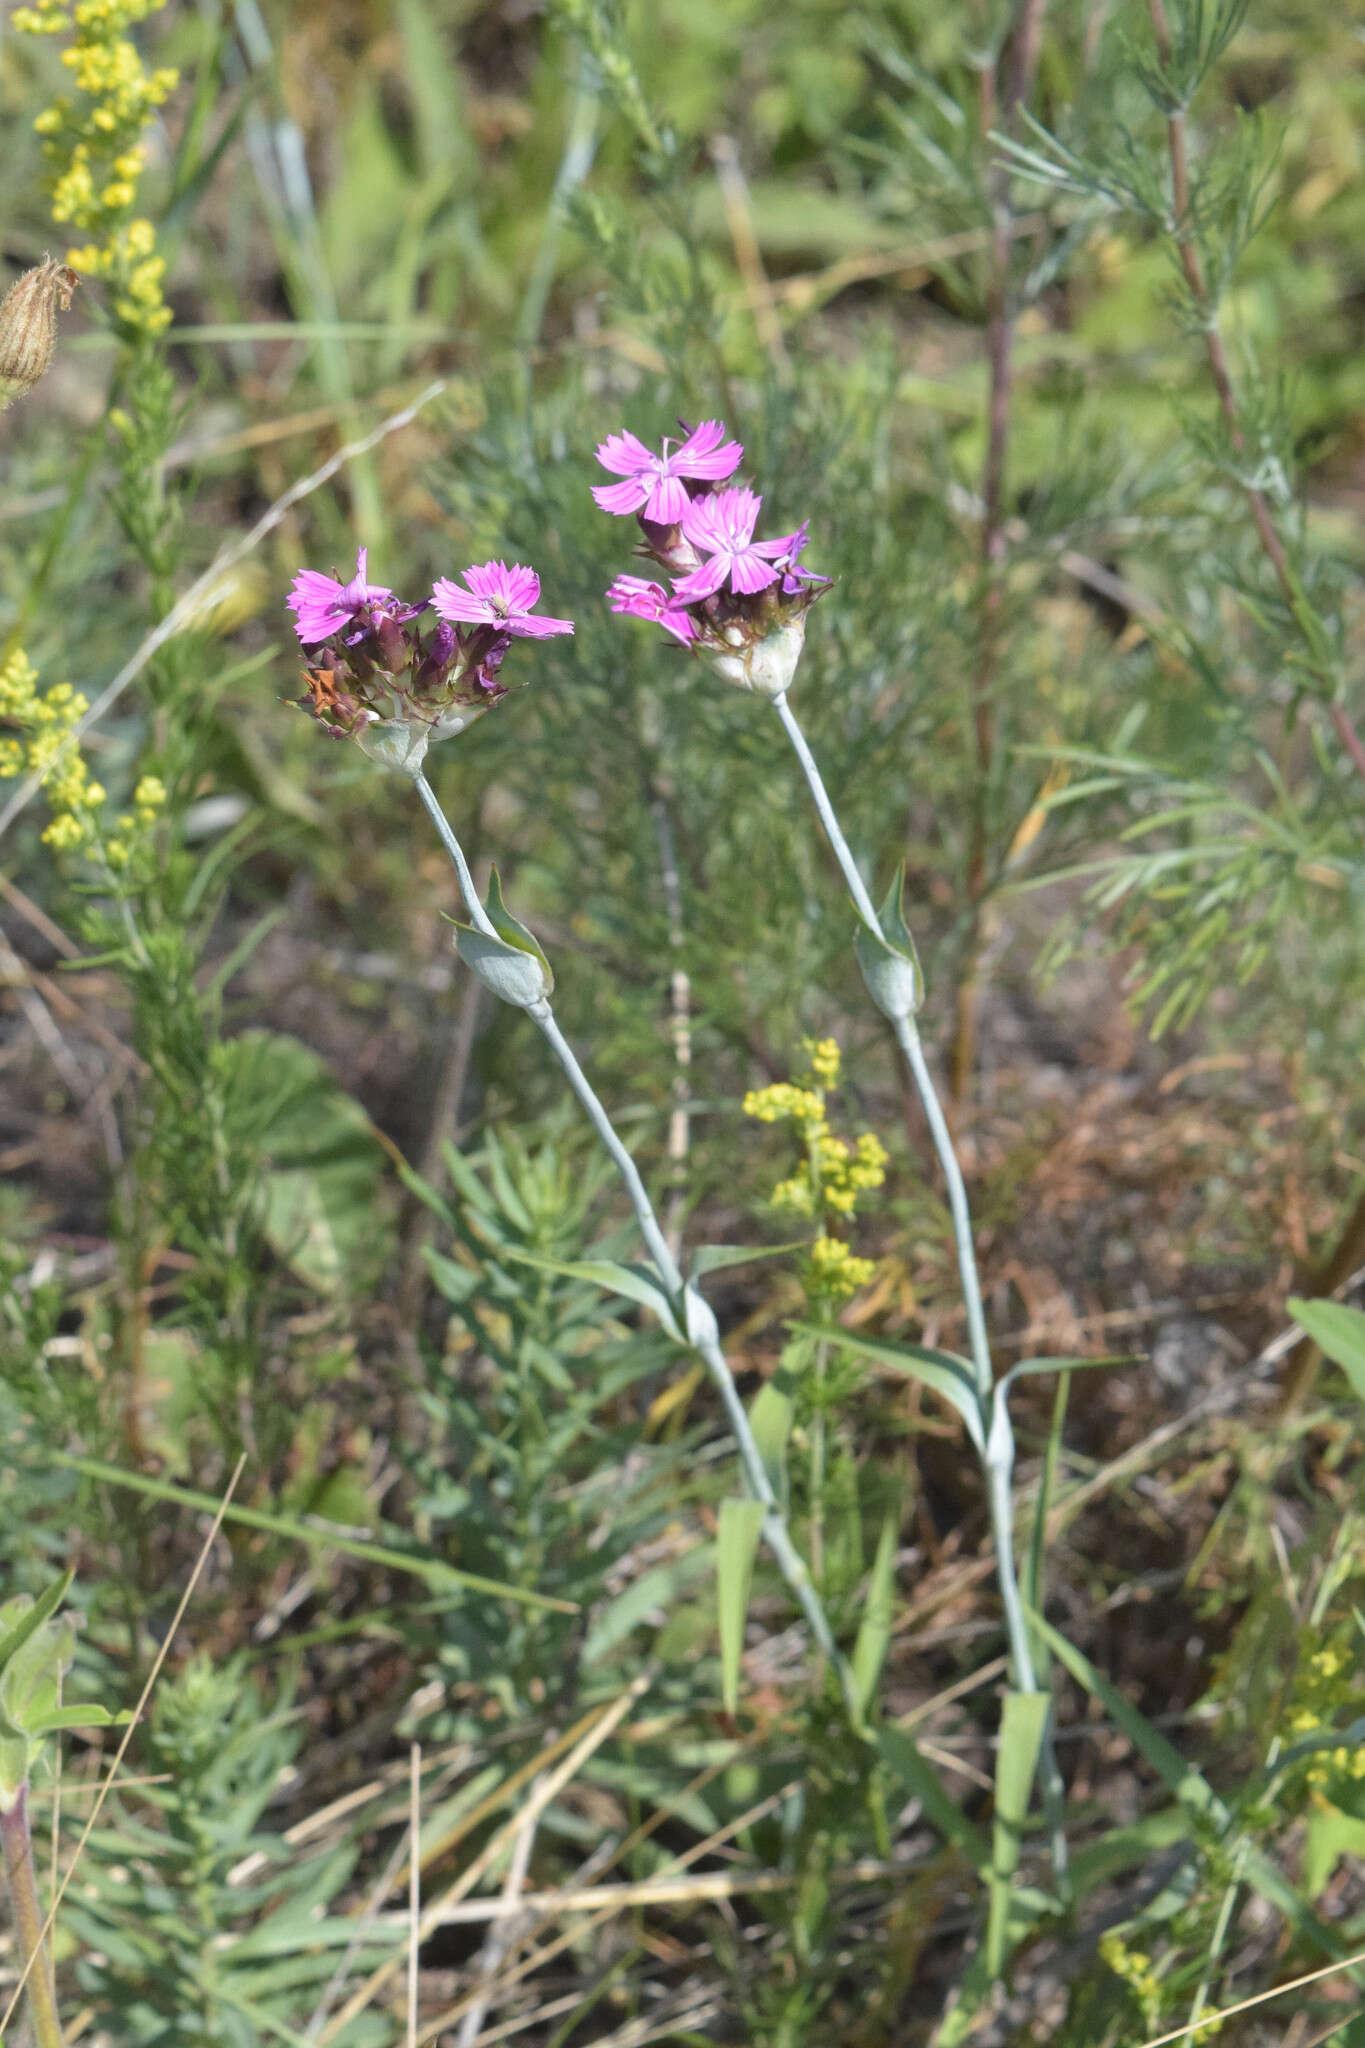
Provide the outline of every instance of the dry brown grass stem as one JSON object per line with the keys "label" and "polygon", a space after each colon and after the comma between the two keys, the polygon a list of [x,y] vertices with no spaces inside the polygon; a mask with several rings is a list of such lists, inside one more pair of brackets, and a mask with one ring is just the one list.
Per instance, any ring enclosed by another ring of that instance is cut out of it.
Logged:
{"label": "dry brown grass stem", "polygon": [[[652,1673],[645,1672],[604,1708],[594,1711],[590,1726],[557,1766],[537,1782],[529,1802],[498,1829],[456,1881],[422,1912],[418,1925],[419,1942],[441,1923],[442,1910],[464,1898],[513,1843],[531,1811],[542,1812],[612,1733],[652,1682]],[[350,2024],[391,1981],[405,1960],[400,1955],[379,1966],[358,1988],[317,2037],[324,2047]],[[536,1760],[535,1770],[542,1770],[545,1762],[544,1754]],[[419,2039],[430,2038],[425,2031]]]}
{"label": "dry brown grass stem", "polygon": [[[560,1913],[619,1913],[650,1906],[678,1907],[788,1890],[802,1881],[799,1873],[763,1870],[702,1872],[678,1876],[657,1876],[632,1883],[594,1884],[509,1894],[507,1886],[498,1897],[465,1901],[448,1909],[441,1918],[443,1926],[494,1924],[527,1916],[550,1920]],[[864,1858],[831,1871],[830,1884],[874,1883],[905,1877],[909,1865],[895,1860]],[[391,1922],[396,1928],[406,1922],[394,1915]],[[961,1769],[960,1759],[951,1758],[951,1767]]]}
{"label": "dry brown grass stem", "polygon": [[[795,1790],[799,1781],[793,1781],[759,1802],[674,1859],[668,1869],[657,1875],[664,1877],[679,1873],[777,1809]],[[529,1954],[503,1974],[497,1987],[500,1995],[534,1972],[589,1932],[613,1917],[617,1909],[613,1907],[598,1911]],[[427,2024],[419,2038],[419,2048],[436,2039],[483,1991],[466,1994],[452,2007]]]}

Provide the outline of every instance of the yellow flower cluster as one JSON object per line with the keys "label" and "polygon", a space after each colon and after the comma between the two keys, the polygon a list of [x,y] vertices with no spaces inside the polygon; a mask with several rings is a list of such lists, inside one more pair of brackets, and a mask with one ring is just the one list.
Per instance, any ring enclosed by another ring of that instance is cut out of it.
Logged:
{"label": "yellow flower cluster", "polygon": [[1162,2001],[1160,1983],[1150,1957],[1144,1953],[1130,1949],[1119,1934],[1112,1932],[1103,1936],[1099,1944],[1100,1957],[1109,1969],[1124,1982],[1137,2002],[1143,2025],[1149,2029],[1160,2026]]}
{"label": "yellow flower cluster", "polygon": [[126,30],[165,4],[165,0],[36,0],[13,14],[15,29],[32,35],[72,34],[72,41],[61,55],[83,102],[62,96],[34,122],[53,170],[51,186],[53,220],[73,225],[93,237],[88,244],[68,251],[70,267],[111,280],[114,313],[126,329],[153,336],[163,330],[173,317],[162,296],[165,262],[155,251],[155,231],[149,220],[131,217],[147,150],[140,139],[148,117],[171,93],[179,75],[169,67],[148,71]]}
{"label": "yellow flower cluster", "polygon": [[0,666],[0,780],[31,774],[42,775],[52,818],[43,835],[45,842],[61,850],[86,849],[97,838],[96,813],[105,800],[105,789],[91,778],[86,761],[71,736],[88,707],[86,699],[67,684],[59,684],[44,695],[39,695],[37,673],[21,650]]}
{"label": "yellow flower cluster", "polygon": [[75,735],[88,706],[86,698],[64,682],[41,695],[38,674],[21,650],[0,666],[0,781],[35,774],[42,778],[51,816],[42,839],[56,850],[93,855],[118,868],[128,867],[165,804],[167,791],[158,776],[142,775],[133,793],[133,810],[119,817],[114,836],[104,840],[101,810],[106,800],[106,790],[92,777]]}
{"label": "yellow flower cluster", "polygon": [[762,1122],[771,1123],[789,1119],[807,1124],[819,1124],[824,1118],[824,1094],[797,1087],[789,1083],[776,1083],[746,1095],[743,1105],[744,1113]]}
{"label": "yellow flower cluster", "polygon": [[107,860],[114,868],[125,868],[133,857],[137,842],[136,835],[149,831],[166,801],[166,790],[159,777],[144,775],[139,780],[133,793],[134,811],[120,815],[115,835],[107,841],[104,849]]}
{"label": "yellow flower cluster", "polygon": [[835,1300],[845,1300],[870,1281],[876,1270],[873,1261],[854,1255],[843,1241],[823,1234],[814,1240],[807,1255],[807,1278],[811,1293]]}
{"label": "yellow flower cluster", "polygon": [[[1286,1719],[1290,1734],[1300,1738],[1333,1728],[1341,1705],[1348,1704],[1359,1714],[1363,1704],[1359,1691],[1348,1680],[1345,1685],[1338,1682],[1352,1670],[1350,1659],[1341,1648],[1329,1646],[1311,1655],[1295,1689],[1295,1698]],[[1306,1782],[1321,1789],[1343,1779],[1358,1782],[1365,1778],[1365,1746],[1339,1745],[1317,1752],[1307,1764]]]}
{"label": "yellow flower cluster", "polygon": [[[873,1132],[862,1133],[851,1143],[831,1133],[826,1107],[826,1093],[838,1084],[841,1052],[833,1038],[806,1043],[809,1070],[803,1084],[777,1083],[747,1094],[743,1102],[744,1113],[766,1124],[787,1120],[799,1126],[807,1153],[803,1169],[775,1186],[769,1199],[773,1207],[802,1216],[852,1216],[860,1196],[883,1185],[887,1154]],[[855,1257],[842,1241],[825,1233],[816,1238],[807,1257],[806,1279],[811,1292],[829,1301],[844,1301],[873,1276],[873,1262]]]}

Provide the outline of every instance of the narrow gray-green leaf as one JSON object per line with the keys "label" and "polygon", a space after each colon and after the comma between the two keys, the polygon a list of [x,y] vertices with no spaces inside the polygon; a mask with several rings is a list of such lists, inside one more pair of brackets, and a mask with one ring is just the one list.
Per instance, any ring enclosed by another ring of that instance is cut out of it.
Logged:
{"label": "narrow gray-green leaf", "polygon": [[789,1327],[811,1337],[821,1338],[920,1381],[949,1402],[963,1419],[976,1448],[984,1455],[985,1441],[971,1364],[959,1355],[914,1345],[866,1338],[859,1333],[839,1327],[823,1328],[797,1321]]}
{"label": "narrow gray-green leaf", "polygon": [[986,1964],[992,1980],[999,1979],[1011,1949],[1011,1906],[1024,1826],[1051,1703],[1047,1693],[1011,1691],[1005,1695],[996,1764],[994,1830],[986,1946]]}
{"label": "narrow gray-green leaf", "polygon": [[895,1602],[895,1570],[899,1521],[898,1514],[890,1513],[884,1519],[872,1568],[864,1597],[863,1612],[851,1660],[851,1665],[859,1708],[865,1719],[873,1700],[891,1636]]}
{"label": "narrow gray-green leaf", "polygon": [[673,1302],[651,1269],[605,1260],[571,1262],[550,1259],[509,1245],[503,1248],[503,1255],[514,1261],[571,1278],[591,1282],[608,1291],[625,1297],[651,1309],[671,1335],[680,1342],[686,1341],[678,1323]]}
{"label": "narrow gray-green leaf", "polygon": [[728,1498],[721,1503],[716,1549],[719,1630],[721,1652],[723,1701],[728,1712],[735,1712],[743,1641],[754,1561],[765,1511],[760,1502],[748,1499]]}
{"label": "narrow gray-green leaf", "polygon": [[689,1277],[696,1280],[712,1272],[761,1260],[787,1255],[805,1249],[805,1241],[795,1241],[778,1245],[753,1247],[718,1245],[701,1245],[692,1253],[688,1269]]}
{"label": "narrow gray-green leaf", "polygon": [[991,1852],[982,1834],[944,1788],[941,1779],[908,1732],[891,1724],[875,1730],[875,1745],[901,1788],[919,1802],[928,1821],[946,1842],[958,1850],[979,1875],[988,1873]]}

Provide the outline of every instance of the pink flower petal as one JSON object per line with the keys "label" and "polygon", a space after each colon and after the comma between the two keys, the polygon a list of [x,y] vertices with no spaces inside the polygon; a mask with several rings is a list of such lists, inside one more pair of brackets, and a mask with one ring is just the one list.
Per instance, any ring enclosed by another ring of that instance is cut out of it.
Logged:
{"label": "pink flower petal", "polygon": [[600,509],[612,514],[621,515],[634,513],[645,503],[649,488],[646,482],[636,479],[630,479],[613,485],[591,487],[593,496]]}
{"label": "pink flower petal", "polygon": [[672,463],[679,473],[698,479],[717,480],[730,476],[743,457],[743,445],[736,441],[724,442],[725,429],[722,421],[702,421],[672,457]]}
{"label": "pink flower petal", "polygon": [[659,459],[635,436],[627,431],[620,434],[608,436],[597,448],[596,453],[599,464],[615,475],[629,477],[654,467]]}
{"label": "pink flower petal", "polygon": [[494,610],[509,610],[507,569],[502,561],[490,561],[483,564],[470,566],[464,574],[469,589]]}
{"label": "pink flower petal", "polygon": [[685,603],[692,603],[715,593],[724,584],[730,565],[729,558],[722,554],[717,554],[683,579],[674,583],[674,598]]}
{"label": "pink flower petal", "polygon": [[535,614],[520,613],[510,616],[505,623],[506,631],[516,636],[542,639],[561,634],[574,634],[574,621]]}
{"label": "pink flower petal", "polygon": [[644,518],[662,525],[671,526],[680,523],[692,501],[683,483],[676,477],[664,475],[655,486],[644,506]]}
{"label": "pink flower petal", "polygon": [[503,572],[507,594],[509,611],[524,612],[530,610],[538,601],[541,589],[540,578],[530,567],[516,563]]}
{"label": "pink flower petal", "polygon": [[432,593],[433,607],[440,617],[462,623],[486,623],[491,619],[491,608],[485,599],[475,596],[451,579],[438,579],[434,584]]}
{"label": "pink flower petal", "polygon": [[762,561],[751,551],[736,553],[729,562],[731,588],[738,593],[754,594],[778,580],[778,572]]}

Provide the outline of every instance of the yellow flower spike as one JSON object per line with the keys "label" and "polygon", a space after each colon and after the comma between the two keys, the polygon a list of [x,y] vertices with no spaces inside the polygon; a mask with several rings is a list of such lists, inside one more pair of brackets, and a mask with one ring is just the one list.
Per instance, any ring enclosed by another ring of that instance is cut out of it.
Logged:
{"label": "yellow flower spike", "polygon": [[873,1277],[875,1270],[873,1262],[854,1255],[841,1240],[822,1235],[812,1242],[807,1261],[808,1282],[812,1291],[832,1301],[846,1300]]}
{"label": "yellow flower spike", "polygon": [[747,1093],[742,1104],[744,1113],[762,1122],[771,1123],[789,1119],[808,1124],[822,1124],[824,1117],[823,1100],[811,1091],[798,1088],[789,1083],[776,1083],[762,1089]]}
{"label": "yellow flower spike", "polygon": [[75,814],[67,812],[53,818],[41,836],[43,842],[61,851],[72,851],[81,846],[88,835],[88,828]]}
{"label": "yellow flower spike", "polygon": [[128,220],[148,153],[141,137],[149,114],[166,100],[179,78],[169,66],[148,70],[127,30],[165,4],[162,0],[49,0],[15,11],[14,28],[28,34],[68,34],[70,42],[60,55],[81,99],[58,98],[36,121],[50,169],[53,219],[73,223],[95,239],[68,254],[72,268],[112,279],[114,315],[134,334],[159,334],[172,317],[162,297],[163,265],[154,257],[155,235],[149,222]]}
{"label": "yellow flower spike", "polygon": [[831,1038],[807,1042],[811,1075],[817,1085],[828,1090],[836,1086],[840,1070],[841,1056],[837,1041]]}

